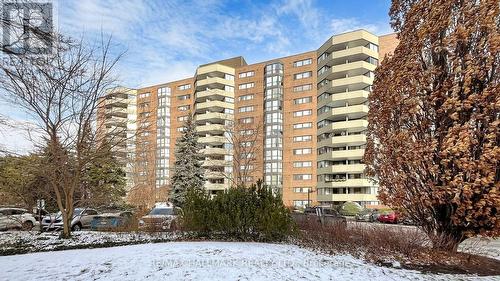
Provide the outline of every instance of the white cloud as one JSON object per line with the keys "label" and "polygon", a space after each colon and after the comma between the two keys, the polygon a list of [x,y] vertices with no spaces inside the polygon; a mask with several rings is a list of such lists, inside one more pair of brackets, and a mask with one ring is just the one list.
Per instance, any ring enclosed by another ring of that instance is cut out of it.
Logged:
{"label": "white cloud", "polygon": [[41,139],[41,135],[37,131],[35,125],[28,121],[22,120],[15,120],[9,119],[7,124],[0,124],[0,151],[5,152],[17,154],[27,154],[34,151],[35,147],[35,144],[39,144]]}
{"label": "white cloud", "polygon": [[359,19],[355,18],[334,18],[330,20],[330,32],[333,34],[337,34],[359,29],[365,29],[377,35],[380,35],[392,32],[388,23],[362,23]]}

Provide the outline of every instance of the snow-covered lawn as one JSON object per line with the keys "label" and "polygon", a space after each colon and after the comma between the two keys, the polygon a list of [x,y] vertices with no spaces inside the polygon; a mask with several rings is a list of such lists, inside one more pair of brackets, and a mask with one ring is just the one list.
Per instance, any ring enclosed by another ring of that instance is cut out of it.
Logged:
{"label": "snow-covered lawn", "polygon": [[34,252],[81,248],[90,248],[107,247],[115,245],[121,245],[172,241],[178,238],[179,235],[169,232],[158,232],[154,233],[142,232],[106,232],[88,231],[72,232],[72,239],[59,239],[60,232],[49,232],[39,233],[35,231],[31,232],[25,231],[7,231],[5,232],[0,232],[0,254],[10,254]]}
{"label": "snow-covered lawn", "polygon": [[334,256],[318,253],[292,245],[236,242],[168,242],[162,243],[134,245],[95,249],[85,249],[35,253],[0,257],[0,280],[169,280],[350,280],[492,280],[492,277],[477,278],[457,275],[444,275],[424,274],[414,271],[380,267],[368,264],[350,256]]}

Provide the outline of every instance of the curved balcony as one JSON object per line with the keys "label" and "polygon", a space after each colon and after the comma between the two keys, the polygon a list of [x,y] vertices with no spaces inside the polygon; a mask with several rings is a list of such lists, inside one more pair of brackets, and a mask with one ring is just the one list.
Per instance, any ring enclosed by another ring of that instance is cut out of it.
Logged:
{"label": "curved balcony", "polygon": [[324,133],[333,132],[339,132],[343,131],[354,132],[361,131],[366,129],[368,125],[368,121],[363,119],[358,120],[340,121],[329,124],[317,129],[317,134],[320,135]]}
{"label": "curved balcony", "polygon": [[230,97],[230,98],[234,97],[234,93],[219,89],[208,89],[206,90],[197,92],[195,95],[196,101],[204,101],[207,99],[221,100],[225,98],[226,97]]}
{"label": "curved balcony", "polygon": [[357,146],[361,145],[366,144],[366,135],[362,134],[361,134],[356,135],[336,136],[331,137],[318,142],[317,145],[318,148],[326,146],[332,147],[349,146]]}
{"label": "curved balcony", "polygon": [[350,119],[358,119],[363,117],[367,115],[369,109],[367,105],[366,105],[360,104],[362,105],[357,105],[347,106],[332,108],[330,111],[322,113],[317,117],[319,121],[324,120],[326,119],[336,121],[334,120],[344,119],[344,121],[347,116]]}
{"label": "curved balcony", "polygon": [[223,136],[206,136],[204,137],[200,137],[198,140],[199,143],[204,144],[221,145],[227,142],[227,139]]}
{"label": "curved balcony", "polygon": [[356,90],[358,91],[343,92],[332,94],[328,97],[322,99],[318,101],[317,107],[320,108],[326,105],[332,106],[334,107],[344,105],[347,103],[350,104],[359,104],[364,102],[368,99],[369,91],[363,90]]}
{"label": "curved balcony", "polygon": [[364,156],[365,150],[363,149],[354,149],[352,150],[344,150],[327,152],[317,156],[318,161],[329,160],[349,160],[360,159]]}
{"label": "curved balcony", "polygon": [[358,75],[360,76],[356,76],[332,80],[317,90],[319,95],[325,92],[332,93],[346,92],[347,88],[350,92],[355,91],[362,90],[369,86],[373,84],[373,80],[374,78],[363,75]]}
{"label": "curved balcony", "polygon": [[377,196],[374,194],[333,194],[321,195],[317,194],[317,200],[320,202],[335,202],[354,201],[378,201]]}
{"label": "curved balcony", "polygon": [[209,109],[213,110],[214,111],[222,111],[227,108],[230,109],[234,109],[234,104],[226,102],[214,100],[210,101],[208,101],[200,103],[197,103],[195,107],[196,112],[203,112]]}
{"label": "curved balcony", "polygon": [[205,148],[200,151],[205,155],[226,155],[230,154],[229,151],[223,148],[214,148],[208,147],[210,148]]}
{"label": "curved balcony", "polygon": [[216,112],[210,112],[206,113],[200,114],[195,115],[195,121],[199,123],[202,122],[208,122],[221,123],[225,120],[232,120],[233,116],[229,114],[222,113]]}
{"label": "curved balcony", "polygon": [[234,82],[233,80],[229,80],[219,77],[207,77],[207,78],[196,81],[195,85],[196,85],[197,88],[205,87],[203,88],[215,88],[226,85],[235,87],[234,86]]}
{"label": "curved balcony", "polygon": [[211,134],[225,132],[226,130],[225,126],[220,124],[210,124],[206,125],[199,125],[196,127],[196,131],[199,133],[204,134],[208,133]]}
{"label": "curved balcony", "polygon": [[363,173],[365,169],[365,165],[363,164],[347,164],[343,165],[334,165],[322,168],[318,168],[317,170],[317,174],[322,175],[320,174],[325,174],[346,173]]}
{"label": "curved balcony", "polygon": [[346,179],[344,180],[333,181],[325,182],[318,182],[317,186],[319,187],[317,188],[335,188],[352,187],[350,188],[357,187],[363,187],[368,188],[374,185],[375,184],[368,179]]}
{"label": "curved balcony", "polygon": [[374,71],[377,66],[362,60],[360,61],[356,61],[335,65],[318,76],[318,81],[325,79],[331,80],[345,78],[347,74],[350,77],[361,75],[369,71]]}

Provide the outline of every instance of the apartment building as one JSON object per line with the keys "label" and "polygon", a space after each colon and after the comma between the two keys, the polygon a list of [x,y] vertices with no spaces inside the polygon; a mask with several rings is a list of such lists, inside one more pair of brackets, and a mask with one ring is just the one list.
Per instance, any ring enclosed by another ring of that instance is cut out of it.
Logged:
{"label": "apartment building", "polygon": [[133,172],[131,168],[133,164],[132,161],[135,150],[135,145],[136,119],[137,115],[136,108],[136,90],[123,87],[117,87],[107,91],[106,95],[100,99],[97,114],[97,123],[99,136],[98,138],[109,143],[114,154],[117,159],[122,165],[127,174],[127,187],[130,188],[133,184],[132,176]]}
{"label": "apartment building", "polygon": [[363,29],[332,36],[316,50],[248,65],[242,56],[198,66],[193,77],[137,90],[137,137],[135,141],[136,172],[135,183],[158,188],[168,187],[171,168],[175,159],[174,144],[184,129],[183,124],[189,114],[193,114],[205,158],[203,166],[206,170],[206,190],[213,195],[234,185],[255,183],[260,178],[277,193],[282,194],[285,205],[301,207],[310,204],[334,205],[353,200],[363,205],[377,204],[377,187],[364,173],[365,166],[362,162],[366,141],[367,118],[368,108],[367,99],[371,89],[375,69],[384,55],[392,52],[397,45],[395,34],[377,36]]}

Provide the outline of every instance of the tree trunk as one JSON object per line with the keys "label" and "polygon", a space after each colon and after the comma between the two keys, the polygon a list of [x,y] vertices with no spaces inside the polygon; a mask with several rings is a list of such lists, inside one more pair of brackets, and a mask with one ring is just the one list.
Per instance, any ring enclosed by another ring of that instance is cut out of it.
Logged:
{"label": "tree trunk", "polygon": [[71,237],[71,217],[68,209],[67,209],[62,212],[63,220],[63,229],[62,238],[67,239]]}

